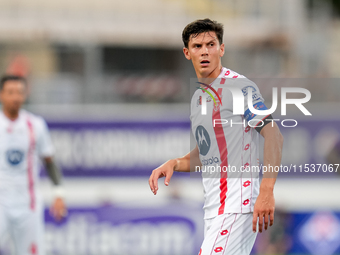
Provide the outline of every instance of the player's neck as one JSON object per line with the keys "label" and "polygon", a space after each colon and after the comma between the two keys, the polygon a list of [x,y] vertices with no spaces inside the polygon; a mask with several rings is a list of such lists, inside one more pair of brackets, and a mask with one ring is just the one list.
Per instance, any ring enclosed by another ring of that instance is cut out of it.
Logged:
{"label": "player's neck", "polygon": [[11,111],[7,109],[3,109],[3,112],[6,117],[12,121],[15,121],[19,116],[19,110],[17,111]]}
{"label": "player's neck", "polygon": [[214,69],[211,73],[206,74],[200,73],[196,73],[198,80],[202,82],[205,79],[209,79],[213,80],[217,78],[220,74],[222,70],[222,65],[219,65],[218,67]]}

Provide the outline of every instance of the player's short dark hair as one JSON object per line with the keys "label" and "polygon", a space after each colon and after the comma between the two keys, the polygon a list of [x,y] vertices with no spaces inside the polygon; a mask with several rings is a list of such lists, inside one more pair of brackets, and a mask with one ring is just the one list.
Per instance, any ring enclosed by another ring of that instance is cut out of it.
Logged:
{"label": "player's short dark hair", "polygon": [[25,86],[27,85],[27,81],[25,77],[16,75],[6,75],[2,76],[2,77],[0,81],[0,90],[3,90],[4,86],[7,81],[18,81],[22,82]]}
{"label": "player's short dark hair", "polygon": [[205,19],[197,20],[187,25],[184,29],[182,33],[182,39],[185,47],[188,48],[188,44],[191,36],[194,37],[198,36],[198,34],[206,32],[215,32],[217,36],[218,40],[221,46],[223,39],[223,35],[224,31],[222,23],[218,23],[207,18]]}

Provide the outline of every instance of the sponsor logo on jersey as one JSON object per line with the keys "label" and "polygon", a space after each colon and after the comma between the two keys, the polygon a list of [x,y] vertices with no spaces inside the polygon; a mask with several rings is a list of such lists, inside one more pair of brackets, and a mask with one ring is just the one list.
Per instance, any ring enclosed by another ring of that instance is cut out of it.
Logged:
{"label": "sponsor logo on jersey", "polygon": [[202,98],[200,95],[199,98],[198,98],[196,106],[198,106],[202,104]]}
{"label": "sponsor logo on jersey", "polygon": [[[216,103],[218,104],[214,104],[214,110],[215,112],[219,110],[221,105],[220,103]],[[222,98],[222,95],[219,96]]]}
{"label": "sponsor logo on jersey", "polygon": [[202,160],[202,165],[204,166],[211,165],[215,163],[219,163],[220,161],[218,157],[213,157],[206,159],[202,159],[201,162]]}
{"label": "sponsor logo on jersey", "polygon": [[211,142],[210,137],[207,131],[203,126],[199,125],[196,129],[195,133],[195,137],[198,145],[200,154],[204,156],[207,155],[211,145]]}
{"label": "sponsor logo on jersey", "polygon": [[23,161],[24,157],[24,152],[20,150],[14,149],[10,150],[9,149],[6,153],[7,159],[10,164],[14,166],[18,165]]}

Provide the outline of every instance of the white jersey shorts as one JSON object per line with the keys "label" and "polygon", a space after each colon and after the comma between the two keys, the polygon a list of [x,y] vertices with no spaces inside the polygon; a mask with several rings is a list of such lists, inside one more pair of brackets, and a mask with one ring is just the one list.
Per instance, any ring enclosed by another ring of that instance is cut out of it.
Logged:
{"label": "white jersey shorts", "polygon": [[[43,238],[44,226],[42,202],[38,201],[34,210],[26,206],[15,206],[9,207],[0,203],[0,252],[4,247],[8,254],[23,255],[44,255],[44,243]],[[9,248],[6,244],[10,239],[13,243],[13,246]]]}
{"label": "white jersey shorts", "polygon": [[252,231],[252,225],[253,213],[226,213],[215,217],[210,219],[205,219],[204,240],[200,250],[199,255],[249,255],[254,245],[257,234]]}

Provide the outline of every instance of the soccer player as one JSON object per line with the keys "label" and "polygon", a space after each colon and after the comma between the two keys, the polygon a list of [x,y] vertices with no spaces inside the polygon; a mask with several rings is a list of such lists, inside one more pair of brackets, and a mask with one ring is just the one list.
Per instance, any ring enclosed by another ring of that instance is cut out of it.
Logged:
{"label": "soccer player", "polygon": [[47,126],[44,120],[40,117],[21,109],[21,107],[25,100],[27,91],[27,85],[26,81],[23,77],[10,75],[2,76],[0,83],[0,98],[2,105],[2,110],[0,114],[0,227],[0,238],[2,239],[8,231],[12,238],[17,255],[44,255],[43,240],[43,209],[42,200],[37,188],[37,184],[39,177],[39,159],[42,159],[49,176],[55,186],[55,200],[51,208],[51,212],[55,219],[60,220],[66,214],[66,210],[63,200],[63,191],[61,185],[61,174],[53,159],[53,148]]}
{"label": "soccer player", "polygon": [[[233,167],[239,171],[235,174],[221,171],[218,176],[203,175],[205,223],[204,238],[199,255],[223,254],[238,255],[249,255],[256,239],[257,231],[261,232],[274,222],[274,215],[275,203],[273,191],[277,173],[269,171],[265,172],[260,186],[258,176],[251,172],[244,175],[241,171],[259,165],[259,150],[258,133],[264,137],[264,160],[263,164],[266,168],[280,166],[283,138],[278,127],[270,115],[253,114],[248,108],[247,97],[248,91],[252,92],[253,107],[262,110],[267,109],[257,86],[252,81],[221,65],[221,58],[224,54],[223,33],[223,25],[209,19],[194,21],[186,26],[182,34],[184,45],[183,51],[186,58],[191,60],[202,89],[197,89],[191,100],[191,128],[197,144],[192,151],[183,157],[169,160],[153,171],[149,179],[149,184],[152,192],[156,195],[158,190],[158,178],[165,177],[164,184],[168,186],[174,171],[187,172],[196,170],[196,166]],[[231,85],[243,93],[244,101],[244,114],[233,114],[233,100],[231,89],[225,85]],[[201,110],[203,98],[206,98],[206,115],[202,114]],[[213,98],[205,96],[210,90],[210,94],[216,93]],[[231,125],[231,121],[238,124]],[[211,81],[207,84],[207,78]],[[253,125],[248,125],[251,121]],[[247,123],[243,127],[242,123]]]}

